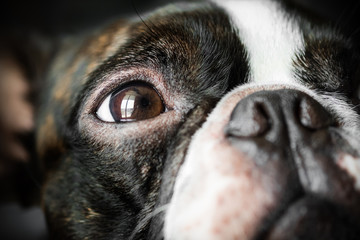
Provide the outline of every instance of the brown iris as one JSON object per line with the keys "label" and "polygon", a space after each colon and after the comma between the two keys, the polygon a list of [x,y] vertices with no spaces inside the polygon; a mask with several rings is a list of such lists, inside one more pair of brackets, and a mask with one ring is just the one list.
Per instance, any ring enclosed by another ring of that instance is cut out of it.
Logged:
{"label": "brown iris", "polygon": [[116,123],[117,122],[122,122],[143,120],[155,117],[161,114],[165,109],[164,105],[161,98],[156,90],[150,86],[142,83],[137,83],[137,84],[123,88],[113,93],[110,99],[109,108],[110,106],[110,111]]}

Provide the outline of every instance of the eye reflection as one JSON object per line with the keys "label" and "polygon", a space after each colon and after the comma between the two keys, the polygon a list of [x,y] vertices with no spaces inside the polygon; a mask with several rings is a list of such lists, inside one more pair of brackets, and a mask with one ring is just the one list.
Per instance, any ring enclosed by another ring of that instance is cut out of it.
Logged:
{"label": "eye reflection", "polygon": [[100,120],[107,122],[123,122],[136,121],[143,120],[155,117],[159,115],[165,111],[165,105],[157,91],[151,86],[144,83],[137,82],[115,91],[106,98],[97,110],[96,114]]}
{"label": "eye reflection", "polygon": [[132,115],[135,109],[134,108],[135,104],[136,96],[135,97],[136,92],[132,91],[128,93],[130,95],[126,95],[122,101],[121,104],[121,118],[131,118]]}

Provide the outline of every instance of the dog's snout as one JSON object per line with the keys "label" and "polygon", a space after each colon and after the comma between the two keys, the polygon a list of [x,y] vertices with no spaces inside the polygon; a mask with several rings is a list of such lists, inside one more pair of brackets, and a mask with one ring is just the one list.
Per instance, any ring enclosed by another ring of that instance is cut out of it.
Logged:
{"label": "dog's snout", "polygon": [[331,115],[322,105],[305,93],[296,90],[284,89],[273,91],[263,91],[252,94],[238,102],[232,113],[228,124],[225,131],[228,136],[245,138],[252,137],[260,137],[266,135],[273,136],[274,140],[279,140],[279,136],[287,131],[295,129],[298,131],[313,131],[328,127],[335,123]]}

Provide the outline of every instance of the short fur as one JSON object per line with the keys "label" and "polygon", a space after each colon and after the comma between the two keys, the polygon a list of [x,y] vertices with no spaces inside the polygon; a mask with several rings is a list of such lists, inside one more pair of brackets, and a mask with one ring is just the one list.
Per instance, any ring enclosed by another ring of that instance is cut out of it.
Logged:
{"label": "short fur", "polygon": [[[52,239],[288,239],[358,239],[360,235],[360,138],[360,121],[358,108],[359,58],[356,48],[347,38],[327,27],[313,25],[309,19],[277,2],[257,0],[253,1],[225,1],[171,4],[138,18],[116,21],[92,32],[61,39],[45,71],[35,118],[36,159],[40,162],[43,178],[41,199]],[[114,123],[102,121],[96,112],[110,93],[140,81],[156,89],[164,103],[165,111],[158,116],[140,121]]]}

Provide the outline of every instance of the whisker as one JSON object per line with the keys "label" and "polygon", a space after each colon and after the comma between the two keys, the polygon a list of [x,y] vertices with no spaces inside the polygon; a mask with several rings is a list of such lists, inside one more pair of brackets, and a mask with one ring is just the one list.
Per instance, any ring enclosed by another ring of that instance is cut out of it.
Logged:
{"label": "whisker", "polygon": [[357,104],[350,107],[352,108],[350,109],[354,110],[358,110],[360,106],[360,104]]}
{"label": "whisker", "polygon": [[150,27],[145,21],[142,17],[138,9],[135,5],[135,1],[133,0],[131,1],[132,5],[132,6],[136,14],[139,18],[141,21],[146,27],[150,32],[154,33],[152,29]]}
{"label": "whisker", "polygon": [[348,16],[347,20],[345,21],[347,22],[344,22],[347,26],[348,24],[355,15],[357,11],[360,6],[360,1],[359,1],[353,6],[352,7],[350,3],[349,5],[351,9],[351,11],[347,14]]}
{"label": "whisker", "polygon": [[142,219],[138,224],[133,231],[133,232],[129,239],[132,240],[135,238],[136,234],[148,224],[152,218],[164,212],[168,209],[169,204],[165,204],[165,205],[158,207],[155,209],[149,214]]}
{"label": "whisker", "polygon": [[360,27],[357,28],[353,31],[349,37],[350,38],[352,38],[356,36],[360,31]]}
{"label": "whisker", "polygon": [[347,25],[347,24],[350,20],[353,15],[354,14],[358,4],[357,3],[354,7],[352,3],[347,2],[341,10],[340,14],[337,16],[335,24],[335,27],[338,28],[340,27],[341,28],[340,26]]}

